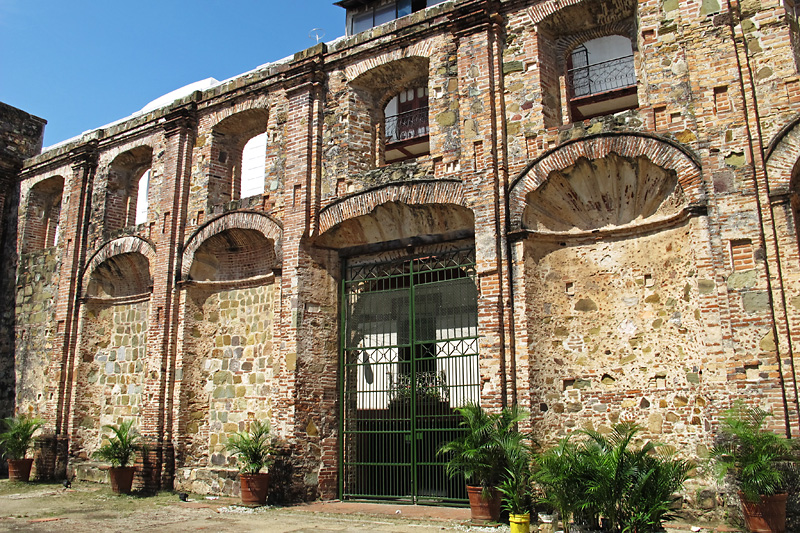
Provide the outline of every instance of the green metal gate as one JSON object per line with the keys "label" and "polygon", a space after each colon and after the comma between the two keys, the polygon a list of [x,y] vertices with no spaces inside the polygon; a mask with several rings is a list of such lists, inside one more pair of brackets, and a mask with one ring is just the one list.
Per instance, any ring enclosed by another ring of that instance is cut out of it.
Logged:
{"label": "green metal gate", "polygon": [[342,285],[341,424],[340,492],[343,498],[404,499],[415,502],[460,502],[466,500],[464,478],[448,478],[444,466],[445,458],[437,454],[438,448],[459,434],[459,417],[455,409],[467,403],[479,401],[479,383],[477,324],[477,291],[475,277],[474,248],[378,262],[348,261]]}

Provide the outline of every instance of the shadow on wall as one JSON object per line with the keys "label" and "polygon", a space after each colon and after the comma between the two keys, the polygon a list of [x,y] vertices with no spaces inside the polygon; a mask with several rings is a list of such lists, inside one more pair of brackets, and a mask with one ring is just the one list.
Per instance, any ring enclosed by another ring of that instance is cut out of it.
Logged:
{"label": "shadow on wall", "polygon": [[273,505],[283,505],[306,500],[306,496],[302,479],[297,482],[294,481],[296,470],[294,465],[291,460],[291,450],[288,448],[284,448],[279,453],[269,470],[270,476],[270,485],[268,499],[268,504]]}

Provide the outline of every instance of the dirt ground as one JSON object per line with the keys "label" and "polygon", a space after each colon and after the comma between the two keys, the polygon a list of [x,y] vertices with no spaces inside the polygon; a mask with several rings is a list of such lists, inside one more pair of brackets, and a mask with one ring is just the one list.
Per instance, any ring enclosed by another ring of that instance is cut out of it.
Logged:
{"label": "dirt ground", "polygon": [[[189,502],[181,502],[175,493],[160,493],[154,496],[114,495],[107,485],[76,481],[69,490],[60,484],[18,483],[0,480],[0,531],[93,533],[106,532],[175,532],[198,531],[221,532],[312,532],[316,533],[362,531],[408,533],[429,533],[445,531],[459,531],[471,533],[508,533],[508,526],[472,526],[469,522],[469,509],[457,508],[341,502],[324,502],[288,507],[245,508],[238,505],[238,498],[209,499],[203,496],[189,495]],[[673,524],[667,530],[672,533],[687,533],[692,531],[690,524]],[[737,530],[707,526],[698,530],[705,533]]]}
{"label": "dirt ground", "polygon": [[472,528],[462,525],[468,522],[469,510],[418,506],[335,503],[320,503],[279,508],[275,507],[249,508],[238,506],[238,499],[230,498],[208,499],[202,496],[190,495],[190,502],[183,503],[175,493],[161,493],[152,497],[113,495],[107,485],[75,482],[69,490],[60,484],[16,483],[0,479],[0,531],[51,532],[184,532],[188,531],[285,532],[315,532],[368,531],[410,533],[426,533],[447,531],[503,531],[497,528]]}

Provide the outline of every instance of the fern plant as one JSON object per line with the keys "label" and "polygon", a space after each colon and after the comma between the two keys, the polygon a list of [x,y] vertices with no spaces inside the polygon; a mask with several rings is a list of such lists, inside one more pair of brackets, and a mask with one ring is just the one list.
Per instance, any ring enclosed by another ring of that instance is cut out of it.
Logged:
{"label": "fern plant", "polygon": [[146,445],[140,442],[141,437],[139,433],[133,426],[133,420],[129,420],[117,425],[106,425],[102,428],[112,431],[113,435],[105,441],[99,449],[94,452],[95,456],[102,460],[110,463],[113,468],[127,467],[134,461],[136,452],[141,451],[143,452],[147,450]]}
{"label": "fern plant", "polygon": [[263,469],[267,469],[273,464],[274,442],[269,421],[255,421],[251,423],[249,432],[240,431],[232,435],[226,443],[226,449],[239,459],[241,464],[240,469],[241,474],[257,474]]}
{"label": "fern plant", "polygon": [[739,402],[724,413],[720,429],[722,433],[710,454],[716,476],[721,481],[730,473],[734,475],[735,482],[748,501],[755,502],[760,501],[760,496],[770,496],[784,489],[784,476],[778,465],[779,461],[792,459],[790,455],[791,443],[786,439],[765,428],[764,424],[771,413],[756,407],[747,407]]}
{"label": "fern plant", "polygon": [[0,435],[0,447],[7,458],[14,460],[24,459],[33,441],[33,434],[43,425],[43,421],[36,418],[32,418],[25,415],[17,415],[19,416],[2,419],[5,429]]}

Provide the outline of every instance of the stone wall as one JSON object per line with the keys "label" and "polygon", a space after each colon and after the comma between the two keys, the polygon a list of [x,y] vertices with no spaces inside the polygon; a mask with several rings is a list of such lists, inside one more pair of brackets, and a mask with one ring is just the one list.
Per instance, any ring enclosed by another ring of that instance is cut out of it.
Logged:
{"label": "stone wall", "polygon": [[0,417],[10,416],[14,413],[15,375],[15,286],[17,226],[20,187],[18,175],[24,160],[38,153],[41,149],[46,121],[0,102]]}
{"label": "stone wall", "polygon": [[277,435],[286,435],[287,427],[281,426],[274,408],[275,398],[282,393],[278,377],[283,362],[274,343],[275,310],[277,305],[275,283],[250,287],[216,290],[199,287],[189,287],[185,293],[184,347],[181,401],[183,444],[178,452],[184,459],[177,473],[176,483],[179,488],[201,494],[234,493],[239,489],[234,482],[237,460],[225,450],[225,443],[234,432],[249,430],[249,422],[257,420],[271,422]]}
{"label": "stone wall", "polygon": [[[517,401],[535,413],[529,427],[547,443],[586,426],[604,430],[619,420],[637,421],[651,437],[677,444],[688,456],[701,457],[717,431],[719,413],[739,397],[774,411],[773,428],[796,435],[800,422],[793,347],[800,345],[800,253],[797,236],[800,84],[797,74],[797,18],[778,1],[727,3],[710,0],[549,0],[513,1],[460,0],[444,3],[328,45],[322,44],[26,160],[20,175],[23,197],[45,178],[63,177],[65,198],[59,247],[20,257],[17,309],[18,406],[47,416],[62,440],[69,438],[73,461],[86,460],[99,441],[99,425],[134,416],[155,447],[151,485],[166,488],[173,486],[204,493],[235,493],[235,463],[223,447],[228,436],[255,419],[268,418],[284,443],[280,490],[288,500],[338,497],[341,407],[338,394],[341,267],[347,261],[380,254],[415,255],[459,242],[475,246],[482,403],[492,410]],[[598,36],[630,37],[636,81],[634,104],[576,121],[566,72],[573,47]],[[384,166],[383,107],[397,91],[428,83],[430,153]],[[112,219],[115,174],[149,165],[151,170],[149,221],[138,226]],[[249,138],[266,131],[265,193],[237,199],[237,153]],[[22,228],[31,216],[20,211]]]}
{"label": "stone wall", "polygon": [[73,430],[70,444],[72,457],[78,461],[91,459],[91,455],[100,445],[103,436],[110,432],[103,429],[103,425],[117,425],[132,418],[136,423],[142,415],[144,374],[147,357],[147,343],[149,302],[145,300],[134,303],[113,303],[96,300],[87,303],[83,311],[79,344],[81,348],[75,371],[75,406],[73,410]]}
{"label": "stone wall", "polygon": [[602,242],[527,242],[528,344],[532,353],[530,401],[535,411],[536,434],[550,443],[576,429],[609,430],[611,426],[622,421],[635,422],[647,428],[646,437],[666,441],[686,451],[707,445],[712,422],[706,405],[714,403],[716,412],[726,401],[724,361],[709,361],[701,355],[709,339],[700,296],[714,290],[714,284],[699,271],[691,233],[701,231],[703,221],[697,221],[633,239],[607,239]]}
{"label": "stone wall", "polygon": [[16,391],[17,408],[19,412],[37,415],[42,412],[47,401],[46,393],[42,386],[47,380],[47,370],[52,352],[56,324],[55,319],[55,309],[57,290],[59,280],[58,273],[59,265],[57,248],[49,248],[39,252],[20,256],[18,268],[16,300],[16,366],[17,370]]}

